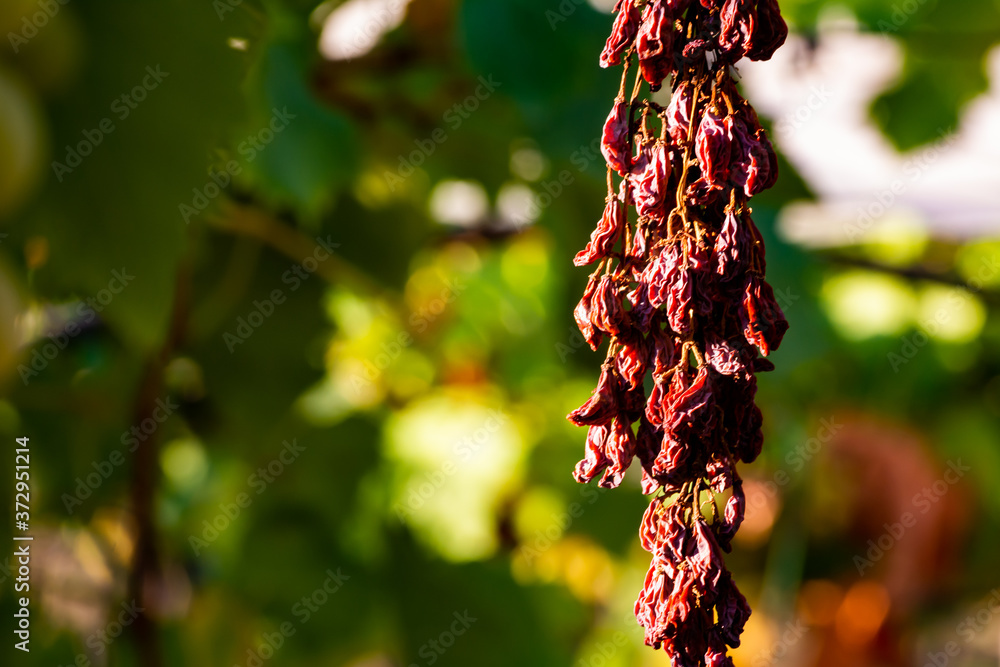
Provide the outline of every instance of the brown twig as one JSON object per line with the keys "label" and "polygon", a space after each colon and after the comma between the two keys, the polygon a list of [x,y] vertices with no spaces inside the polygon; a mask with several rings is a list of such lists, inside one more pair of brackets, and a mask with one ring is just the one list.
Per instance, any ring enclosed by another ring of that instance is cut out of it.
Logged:
{"label": "brown twig", "polygon": [[[141,610],[130,628],[130,633],[141,662],[145,667],[159,667],[162,663],[162,655],[157,627],[150,604],[151,592],[155,595],[161,582],[156,530],[154,504],[158,478],[159,434],[155,432],[139,443],[134,455],[131,483],[131,504],[138,531],[135,554],[128,582],[129,595]],[[174,351],[183,340],[187,324],[192,283],[190,259],[183,258],[178,267],[169,329],[161,347],[147,362],[139,385],[133,410],[133,423],[139,424],[152,417],[163,387],[164,369]]]}
{"label": "brown twig", "polygon": [[[207,217],[205,221],[217,229],[256,239],[298,263],[313,256],[318,247],[317,243],[294,228],[279,221],[273,216],[259,208],[232,203],[227,203],[219,215]],[[328,259],[318,263],[316,273],[329,284],[341,284],[356,292],[379,298],[398,311],[402,311],[403,307],[398,295],[373,281],[363,272],[342,258],[332,254]]]}

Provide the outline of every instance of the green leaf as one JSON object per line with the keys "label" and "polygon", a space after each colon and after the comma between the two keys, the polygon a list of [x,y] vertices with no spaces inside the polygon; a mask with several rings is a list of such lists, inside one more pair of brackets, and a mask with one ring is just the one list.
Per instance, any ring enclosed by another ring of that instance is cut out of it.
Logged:
{"label": "green leaf", "polygon": [[[235,17],[221,24],[208,3],[186,0],[142,4],[113,0],[98,4],[83,4],[62,10],[79,10],[89,42],[82,71],[74,88],[51,107],[54,141],[53,168],[41,200],[46,203],[27,221],[34,232],[48,238],[52,257],[36,278],[42,295],[55,299],[73,296],[108,299],[100,314],[129,345],[141,348],[154,347],[162,337],[171,306],[177,265],[185,244],[185,225],[178,206],[191,201],[193,188],[207,184],[206,156],[221,143],[224,131],[241,107],[238,87],[242,69],[239,53],[227,46],[226,39],[237,27]],[[120,293],[114,295],[113,270],[136,276]]]}

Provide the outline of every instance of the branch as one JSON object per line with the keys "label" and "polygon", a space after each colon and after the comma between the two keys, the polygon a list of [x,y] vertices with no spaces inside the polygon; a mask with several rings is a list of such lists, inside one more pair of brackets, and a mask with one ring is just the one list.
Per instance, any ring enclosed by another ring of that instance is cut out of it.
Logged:
{"label": "branch", "polygon": [[[281,222],[271,215],[257,208],[228,202],[223,208],[221,215],[206,217],[206,221],[216,229],[256,239],[296,262],[300,263],[312,256],[319,246],[312,240],[294,228]],[[364,272],[342,258],[331,253],[330,258],[318,263],[316,274],[331,285],[344,285],[353,291],[383,300],[397,311],[403,311],[403,305],[399,296],[394,292],[370,279]]]}
{"label": "branch", "polygon": [[[141,663],[146,667],[161,667],[163,658],[155,619],[150,612],[150,587],[161,585],[160,566],[157,548],[154,502],[158,479],[159,431],[156,431],[138,445],[134,456],[131,483],[131,504],[138,530],[135,555],[128,582],[129,595],[141,610],[129,630]],[[160,349],[151,356],[146,363],[138,389],[133,409],[133,423],[138,424],[153,417],[157,399],[161,397],[165,367],[174,351],[183,339],[188,317],[191,292],[191,262],[186,258],[181,260],[177,273],[172,311],[167,335]]]}
{"label": "branch", "polygon": [[957,275],[935,272],[923,267],[897,267],[865,259],[853,257],[837,253],[820,253],[822,257],[831,263],[894,275],[910,280],[918,280],[938,283],[962,289],[978,296],[984,301],[993,305],[1000,305],[1000,292],[974,287]]}

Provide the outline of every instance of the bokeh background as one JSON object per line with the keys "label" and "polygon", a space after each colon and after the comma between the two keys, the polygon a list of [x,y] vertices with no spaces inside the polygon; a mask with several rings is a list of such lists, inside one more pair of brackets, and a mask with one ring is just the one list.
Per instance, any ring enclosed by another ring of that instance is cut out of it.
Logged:
{"label": "bokeh background", "polygon": [[[586,435],[563,418],[590,394],[601,360],[576,334],[571,314],[587,276],[571,263],[602,211],[605,173],[595,143],[619,82],[596,63],[610,24],[610,3],[585,0],[69,0],[3,0],[0,11],[0,353],[4,528],[13,531],[14,438],[31,437],[32,653],[13,651],[13,548],[0,555],[3,664],[401,667],[522,665],[611,667],[667,665],[665,656],[644,646],[630,611],[649,560],[636,538],[644,503],[635,477],[614,493],[576,485],[570,475]],[[768,240],[769,277],[793,327],[760,384],[767,445],[760,461],[744,468],[751,510],[728,563],[755,610],[735,659],[738,666],[986,666],[1000,663],[1000,165],[1000,4],[995,0],[782,0],[793,34],[772,62],[740,65],[745,92],[769,124],[783,163],[778,186],[754,200],[754,216]]]}

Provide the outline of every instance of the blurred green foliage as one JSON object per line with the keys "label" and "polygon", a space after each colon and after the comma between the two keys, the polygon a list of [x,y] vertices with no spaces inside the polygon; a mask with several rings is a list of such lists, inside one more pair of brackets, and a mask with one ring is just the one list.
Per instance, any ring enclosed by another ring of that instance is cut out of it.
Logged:
{"label": "blurred green foliage", "polygon": [[[584,434],[562,420],[591,391],[599,357],[578,343],[571,314],[587,276],[570,261],[588,237],[604,199],[604,169],[593,145],[619,83],[595,63],[610,19],[586,4],[508,0],[414,0],[405,23],[356,60],[324,61],[317,52],[318,28],[329,7],[303,1],[219,2],[107,0],[65,5],[0,67],[0,214],[3,218],[0,361],[6,382],[0,426],[4,438],[29,435],[33,444],[33,524],[48,535],[49,559],[40,563],[32,653],[12,664],[71,664],[78,654],[103,665],[87,638],[134,589],[126,582],[140,523],[152,522],[159,559],[147,597],[162,636],[164,664],[241,664],[287,621],[295,629],[267,665],[571,665],[613,644],[609,665],[653,664],[628,614],[645,566],[635,536],[644,501],[636,486],[613,493],[576,486],[568,473],[579,458]],[[765,480],[816,431],[818,419],[850,409],[891,417],[925,433],[941,460],[959,456],[976,464],[971,477],[977,521],[954,577],[914,624],[993,585],[1000,506],[991,491],[1000,480],[1000,359],[995,276],[960,317],[966,329],[911,345],[937,283],[872,274],[847,275],[827,258],[782,243],[772,231],[780,207],[810,192],[786,162],[778,186],[755,202],[755,218],[767,235],[769,274],[793,326],[761,388],[768,447],[752,473]],[[984,55],[1000,28],[996,1],[846,1],[866,30],[882,32],[903,50],[901,78],[874,103],[873,116],[899,149],[914,147],[955,124],[963,104],[985,89]],[[791,480],[770,541],[738,547],[731,564],[750,595],[765,598],[761,614],[787,610],[803,578],[841,579],[866,541],[837,521],[838,478],[813,462]],[[430,215],[436,185],[451,179],[480,184],[490,203],[516,185],[540,202],[538,222],[515,233],[491,204],[477,228],[442,227]],[[180,405],[149,437],[155,481],[151,514],[134,515],[138,459],[125,445],[133,425],[142,429],[141,388]],[[995,243],[953,244],[934,239],[911,262],[967,282],[999,251]],[[841,307],[853,286],[865,295],[886,293],[900,314],[857,336],[857,309]],[[101,307],[53,358],[31,363],[88,298]],[[796,30],[809,37],[833,2],[786,0],[781,6]],[[65,498],[117,450],[127,459],[69,512]],[[144,644],[114,642],[108,665],[154,664]],[[37,6],[21,0],[0,7],[0,32],[18,31]],[[301,602],[323,588],[329,570],[350,577],[307,617]],[[133,106],[115,103],[147,78],[147,66],[168,73]],[[445,651],[433,646],[465,612],[476,619]],[[109,292],[114,270],[136,276],[120,293]],[[285,441],[306,448],[291,464],[279,459]],[[14,610],[8,578],[0,594],[4,618]],[[337,245],[334,257],[315,255],[316,239]],[[75,565],[58,569],[60,544]],[[475,98],[485,79],[497,92]],[[164,348],[179,322],[178,344]]]}

